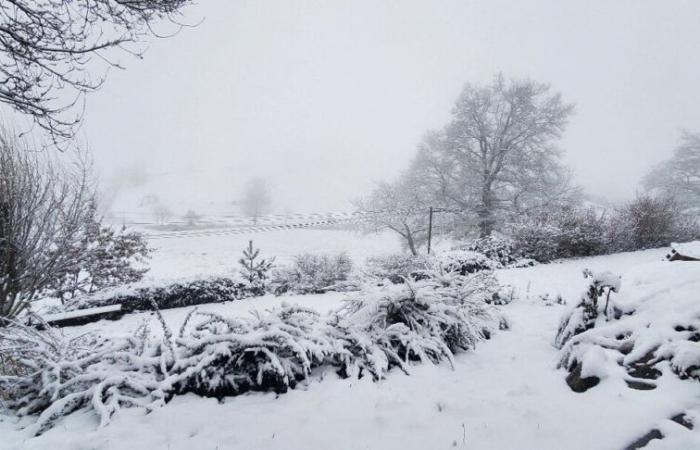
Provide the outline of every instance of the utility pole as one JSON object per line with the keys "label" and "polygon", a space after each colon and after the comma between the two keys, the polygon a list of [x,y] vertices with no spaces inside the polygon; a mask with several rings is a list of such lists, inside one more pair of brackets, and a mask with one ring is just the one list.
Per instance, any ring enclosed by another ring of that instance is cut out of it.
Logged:
{"label": "utility pole", "polygon": [[427,250],[427,254],[430,254],[431,248],[432,232],[433,212],[433,208],[432,205],[429,209],[429,226],[428,235]]}

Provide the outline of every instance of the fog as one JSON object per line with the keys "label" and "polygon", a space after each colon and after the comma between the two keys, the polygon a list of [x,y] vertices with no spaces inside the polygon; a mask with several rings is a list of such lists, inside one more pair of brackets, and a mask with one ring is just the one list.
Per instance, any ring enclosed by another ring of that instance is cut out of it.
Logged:
{"label": "fog", "polygon": [[[366,192],[378,180],[392,178],[404,168],[426,130],[443,127],[464,82],[489,82],[496,73],[548,82],[577,108],[560,144],[578,182],[592,195],[620,201],[634,194],[641,176],[654,164],[670,155],[682,129],[700,130],[700,40],[698,34],[700,3],[693,1],[586,1],[572,2],[550,1],[358,1],[310,2],[204,1],[189,8],[182,20],[199,26],[184,29],[175,37],[152,41],[143,61],[122,55],[120,61],[127,70],[112,70],[103,89],[89,97],[80,137],[89,144],[102,180],[108,184],[119,174],[138,168],[147,175],[149,192],[166,198],[174,193],[196,204],[207,200],[222,205],[239,198],[242,186],[254,176],[266,179],[270,187],[275,211],[314,211],[350,209],[350,200]],[[137,199],[127,196],[118,207],[127,209]]]}

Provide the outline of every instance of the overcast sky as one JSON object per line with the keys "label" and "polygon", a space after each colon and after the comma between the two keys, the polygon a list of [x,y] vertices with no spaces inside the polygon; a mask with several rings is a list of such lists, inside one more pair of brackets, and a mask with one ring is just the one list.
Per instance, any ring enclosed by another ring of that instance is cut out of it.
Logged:
{"label": "overcast sky", "polygon": [[282,1],[204,0],[187,10],[185,22],[204,20],[198,27],[184,30],[176,37],[152,41],[144,61],[122,56],[126,71],[112,70],[103,89],[89,98],[82,134],[92,149],[104,178],[122,166],[139,165],[155,175],[169,173],[168,183],[182,182],[181,190],[199,198],[237,198],[237,191],[251,176],[264,176],[272,187],[277,210],[336,210],[349,208],[348,200],[371,188],[373,182],[394,176],[405,166],[426,130],[443,126],[464,82],[487,82],[499,71],[510,77],[527,77],[549,83],[577,108],[561,143],[578,182],[593,194],[620,200],[635,193],[640,176],[653,164],[670,155],[682,129],[700,130],[700,1],[406,1]]}

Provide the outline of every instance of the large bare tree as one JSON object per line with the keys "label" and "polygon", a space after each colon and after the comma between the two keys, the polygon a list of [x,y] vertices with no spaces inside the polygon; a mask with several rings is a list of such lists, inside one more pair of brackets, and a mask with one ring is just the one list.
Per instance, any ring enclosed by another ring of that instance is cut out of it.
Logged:
{"label": "large bare tree", "polygon": [[674,198],[680,207],[700,215],[700,133],[683,132],[680,143],[675,149],[672,157],[653,168],[644,178],[643,184],[648,190],[655,191],[663,196]]}
{"label": "large bare tree", "polygon": [[[152,27],[159,19],[172,18],[189,0],[1,0],[0,5],[0,102],[7,104],[19,112],[30,116],[36,125],[45,130],[56,145],[64,142],[73,136],[82,114],[80,107],[85,94],[100,88],[104,82],[105,66],[120,67],[110,50],[114,49],[140,56],[144,53],[143,47],[135,45],[147,34],[155,34]],[[101,68],[94,64],[94,60],[101,64]]]}
{"label": "large bare tree", "polygon": [[429,145],[423,149],[424,157],[438,160],[429,164],[433,169],[432,179],[439,182],[439,188],[445,199],[455,207],[474,213],[477,217],[481,236],[489,235],[495,227],[500,213],[507,211],[517,211],[532,207],[539,202],[548,201],[551,194],[562,192],[569,182],[560,160],[560,153],[554,144],[560,137],[574,106],[562,102],[560,94],[552,93],[549,85],[528,80],[507,80],[500,74],[488,85],[466,84],[452,112],[452,119],[443,132],[430,137]]}
{"label": "large bare tree", "polygon": [[12,132],[1,130],[0,135],[0,317],[15,317],[24,310],[59,277],[73,268],[76,262],[76,248],[80,247],[85,225],[88,221],[94,204],[94,189],[90,182],[88,165],[80,160],[75,164],[65,165],[50,158],[46,153],[33,151],[26,143],[17,139]]}

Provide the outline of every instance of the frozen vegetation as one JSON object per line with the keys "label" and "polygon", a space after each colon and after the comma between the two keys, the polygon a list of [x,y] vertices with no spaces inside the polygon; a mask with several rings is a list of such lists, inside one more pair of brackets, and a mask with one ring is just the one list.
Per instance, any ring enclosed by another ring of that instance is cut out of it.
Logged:
{"label": "frozen vegetation", "polygon": [[[57,330],[39,340],[27,335],[18,342],[27,358],[44,362],[35,376],[24,375],[19,403],[6,402],[1,421],[2,448],[247,448],[251,449],[366,448],[511,448],[570,449],[606,448],[622,449],[640,439],[648,441],[648,448],[698,448],[700,436],[692,429],[700,411],[698,331],[700,264],[663,261],[667,249],[568,260],[557,263],[511,268],[492,255],[490,266],[464,276],[453,268],[484,261],[467,251],[438,250],[438,267],[453,269],[395,284],[377,271],[399,269],[407,279],[427,268],[428,261],[410,268],[391,254],[388,242],[367,267],[357,245],[354,258],[372,281],[359,291],[258,297],[128,314],[118,321],[104,321]],[[186,240],[172,240],[167,265],[184,266],[193,251],[182,247]],[[212,259],[208,272],[220,275],[234,266]],[[141,287],[172,282],[174,277],[159,282],[151,273]],[[595,380],[594,384],[576,393],[571,383]],[[569,320],[572,324],[565,338],[556,336]],[[337,231],[323,231],[331,240]],[[275,247],[263,251],[275,255]]]}

